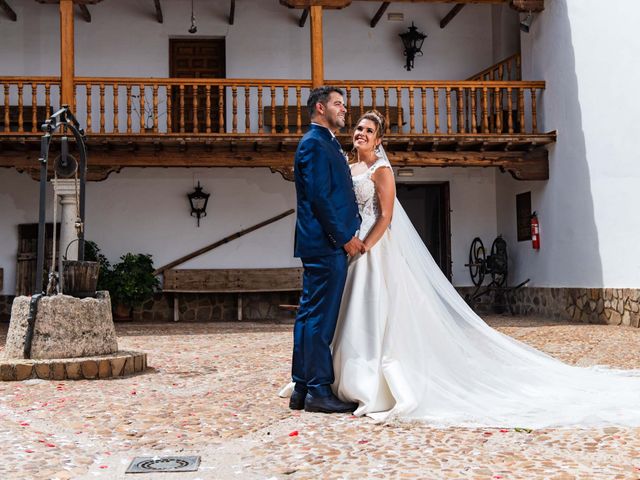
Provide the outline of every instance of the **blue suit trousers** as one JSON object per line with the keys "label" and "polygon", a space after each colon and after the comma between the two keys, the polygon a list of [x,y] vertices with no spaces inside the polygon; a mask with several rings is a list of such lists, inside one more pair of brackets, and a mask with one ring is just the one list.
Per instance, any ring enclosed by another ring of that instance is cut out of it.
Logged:
{"label": "blue suit trousers", "polygon": [[334,381],[334,375],[331,348],[347,273],[348,259],[347,254],[341,251],[335,255],[301,258],[304,268],[302,294],[294,328],[294,343],[292,367],[292,377],[296,385],[295,389],[302,393],[308,392],[314,397],[325,397],[331,395],[331,385]]}

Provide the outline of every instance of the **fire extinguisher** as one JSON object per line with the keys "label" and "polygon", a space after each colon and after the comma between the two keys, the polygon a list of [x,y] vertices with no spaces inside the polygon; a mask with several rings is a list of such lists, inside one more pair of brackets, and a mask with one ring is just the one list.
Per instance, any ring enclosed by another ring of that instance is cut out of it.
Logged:
{"label": "fire extinguisher", "polygon": [[531,216],[530,224],[531,226],[531,233],[532,247],[535,251],[540,249],[540,238],[539,223],[536,211],[534,211]]}

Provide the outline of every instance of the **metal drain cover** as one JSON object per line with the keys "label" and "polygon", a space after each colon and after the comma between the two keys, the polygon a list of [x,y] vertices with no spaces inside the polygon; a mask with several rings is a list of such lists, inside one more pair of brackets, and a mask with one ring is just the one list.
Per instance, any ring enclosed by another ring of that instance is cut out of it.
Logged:
{"label": "metal drain cover", "polygon": [[200,456],[166,456],[160,457],[156,456],[154,457],[135,457],[129,466],[125,473],[141,473],[164,472],[188,472],[197,471],[200,463]]}

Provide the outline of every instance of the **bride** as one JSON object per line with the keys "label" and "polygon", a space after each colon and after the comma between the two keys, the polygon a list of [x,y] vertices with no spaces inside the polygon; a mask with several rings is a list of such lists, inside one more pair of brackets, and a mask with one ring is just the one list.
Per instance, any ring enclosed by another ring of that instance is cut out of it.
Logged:
{"label": "bride", "polygon": [[420,420],[436,426],[481,426],[538,428],[548,426],[640,425],[640,379],[637,372],[575,367],[563,363],[491,328],[470,309],[439,269],[395,196],[395,184],[390,163],[381,145],[385,117],[375,111],[368,111],[359,120],[352,137],[358,161],[350,167],[362,221],[359,237],[364,241],[363,253],[351,259],[333,346],[335,378],[334,391],[341,399],[359,403],[355,415],[367,415],[379,420]]}

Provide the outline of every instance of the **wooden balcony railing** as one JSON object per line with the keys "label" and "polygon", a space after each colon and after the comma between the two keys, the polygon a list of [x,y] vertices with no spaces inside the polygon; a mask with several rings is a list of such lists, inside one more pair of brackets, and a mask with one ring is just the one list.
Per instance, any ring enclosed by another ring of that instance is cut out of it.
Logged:
{"label": "wooden balcony railing", "polygon": [[516,81],[521,80],[521,58],[520,54],[515,54],[489,67],[468,78],[467,80],[474,81]]}
{"label": "wooden balcony railing", "polygon": [[[278,135],[300,135],[308,122],[305,103],[312,83],[306,80],[98,78],[80,76],[76,80],[74,113],[88,134],[129,135]],[[465,81],[326,81],[344,89],[348,112],[347,123],[350,128],[365,109],[376,108],[387,117],[387,135],[395,136],[416,135],[437,135],[536,134],[538,130],[537,104],[540,92],[546,87],[543,81],[472,80]],[[46,113],[59,107],[60,83],[57,77],[0,77],[0,135],[37,133]]]}

